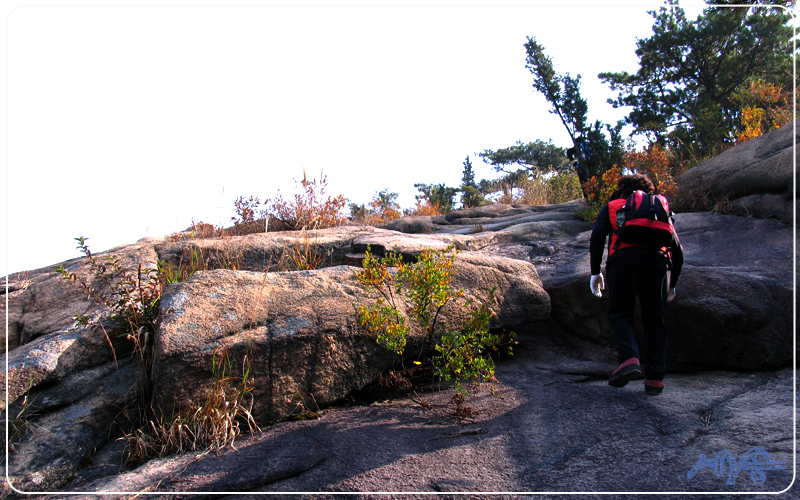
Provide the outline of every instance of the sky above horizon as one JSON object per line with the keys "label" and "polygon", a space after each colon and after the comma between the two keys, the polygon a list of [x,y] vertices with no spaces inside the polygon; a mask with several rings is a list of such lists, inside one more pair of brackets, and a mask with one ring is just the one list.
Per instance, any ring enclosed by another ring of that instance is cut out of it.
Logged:
{"label": "sky above horizon", "polygon": [[[605,102],[616,95],[596,77],[602,71],[637,71],[636,41],[652,34],[652,11],[663,2],[545,2],[511,0],[500,7],[474,2],[441,2],[431,7],[407,0],[338,3],[321,1],[303,7],[243,0],[234,7],[176,0],[166,7],[132,3],[75,6],[56,0],[46,7],[29,1],[7,2],[6,9],[6,171],[4,178],[7,246],[3,250],[1,275],[46,267],[81,255],[73,238],[84,236],[95,253],[148,236],[164,236],[201,221],[218,225],[230,223],[237,196],[292,197],[304,171],[310,179],[327,175],[329,193],[363,205],[382,189],[398,193],[402,208],[414,206],[415,183],[460,185],[464,159],[469,155],[479,179],[499,176],[474,154],[538,139],[569,147],[568,134],[543,97],[532,89],[532,76],[525,66],[525,37],[535,37],[553,60],[558,72],[582,75],[581,91],[589,106],[588,118],[613,124],[628,113]],[[693,19],[702,2],[681,2]]]}

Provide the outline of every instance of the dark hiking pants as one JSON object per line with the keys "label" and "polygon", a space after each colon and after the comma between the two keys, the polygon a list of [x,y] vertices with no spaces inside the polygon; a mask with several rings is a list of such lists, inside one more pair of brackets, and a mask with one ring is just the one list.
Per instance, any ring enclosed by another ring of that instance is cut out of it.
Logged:
{"label": "dark hiking pants", "polygon": [[[607,265],[609,304],[609,315],[613,334],[618,350],[618,356],[620,364],[631,357],[639,358],[644,365],[645,378],[653,380],[663,380],[665,369],[667,338],[665,319],[668,289],[667,274],[668,260],[659,254],[652,254],[620,256]],[[638,295],[641,308],[645,354],[643,358],[639,356],[639,349],[634,336],[634,318],[635,302]]]}

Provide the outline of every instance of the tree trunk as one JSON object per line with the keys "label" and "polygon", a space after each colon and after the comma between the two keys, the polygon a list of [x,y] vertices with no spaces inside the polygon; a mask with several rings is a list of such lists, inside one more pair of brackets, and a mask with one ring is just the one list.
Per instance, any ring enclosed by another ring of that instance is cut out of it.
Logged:
{"label": "tree trunk", "polygon": [[572,140],[577,159],[577,163],[575,165],[575,169],[578,176],[584,198],[588,201],[587,192],[584,184],[589,181],[589,170],[582,150],[577,140],[573,137]]}

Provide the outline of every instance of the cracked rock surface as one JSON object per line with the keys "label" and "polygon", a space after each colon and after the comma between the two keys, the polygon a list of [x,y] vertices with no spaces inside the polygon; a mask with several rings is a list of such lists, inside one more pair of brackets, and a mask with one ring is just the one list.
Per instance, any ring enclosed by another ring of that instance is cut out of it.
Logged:
{"label": "cracked rock surface", "polygon": [[[316,420],[286,422],[263,429],[263,434],[239,441],[236,449],[217,455],[192,455],[155,460],[133,471],[107,479],[70,485],[74,491],[170,491],[169,498],[197,498],[179,492],[228,492],[236,499],[235,492],[312,492],[324,494],[307,498],[334,498],[334,492],[649,492],[719,492],[713,498],[740,498],[724,494],[735,492],[778,492],[792,483],[792,370],[756,373],[712,372],[670,375],[664,393],[658,397],[646,396],[640,381],[619,389],[609,387],[604,377],[554,372],[548,350],[524,348],[524,342],[514,357],[497,366],[498,395],[491,395],[486,386],[468,403],[478,415],[459,423],[451,417],[453,390],[420,394],[427,408],[404,396],[369,406],[336,408]],[[741,472],[733,485],[726,484],[729,468],[718,478],[712,468],[703,468],[690,479],[686,476],[702,456],[711,457],[726,449],[738,458],[755,444],[769,451],[772,461],[787,461],[788,469],[767,471],[764,484],[754,484],[747,469]],[[691,495],[680,498],[709,498]]]}

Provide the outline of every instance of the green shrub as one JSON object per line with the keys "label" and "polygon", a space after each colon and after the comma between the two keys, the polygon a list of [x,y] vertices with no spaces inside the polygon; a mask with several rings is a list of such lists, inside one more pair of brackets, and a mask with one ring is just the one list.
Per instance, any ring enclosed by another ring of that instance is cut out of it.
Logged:
{"label": "green shrub", "polygon": [[444,184],[433,184],[415,183],[414,187],[418,189],[421,194],[415,196],[416,202],[432,206],[439,207],[441,213],[446,213],[454,210],[454,201],[455,197],[461,189],[447,186]]}
{"label": "green shrub", "polygon": [[471,307],[466,323],[457,330],[448,330],[444,332],[436,346],[437,355],[433,358],[436,374],[445,380],[481,379],[490,380],[494,378],[494,364],[490,356],[486,355],[487,350],[497,351],[508,340],[504,336],[490,333],[489,322],[493,314],[487,305],[494,300],[495,287],[490,292],[489,301],[472,307],[472,301],[468,300],[464,306]]}
{"label": "green shrub", "polygon": [[399,313],[398,304],[401,298],[402,285],[395,273],[390,272],[390,268],[397,268],[405,265],[401,256],[396,253],[388,253],[384,258],[380,259],[374,257],[368,246],[363,263],[363,268],[356,272],[356,276],[365,287],[365,292],[375,291],[380,295],[373,304],[356,306],[359,324],[377,337],[378,343],[386,347],[397,354],[402,354],[406,345],[409,329],[405,324],[405,318]]}
{"label": "green shrub", "polygon": [[[452,246],[443,251],[426,250],[412,263],[406,263],[397,252],[389,252],[382,258],[375,258],[368,246],[363,263],[363,269],[356,271],[356,277],[375,298],[372,303],[356,305],[357,323],[376,337],[378,343],[399,355],[405,355],[410,328],[406,324],[406,318],[399,309],[404,304],[407,317],[417,323],[425,333],[424,343],[418,359],[430,354],[435,374],[445,380],[455,379],[460,392],[460,381],[467,380],[489,381],[494,379],[494,363],[489,353],[516,342],[514,333],[495,334],[489,331],[489,322],[493,314],[488,306],[495,301],[494,289],[490,291],[487,302],[477,304],[472,300],[463,300],[465,291],[452,288],[452,279],[458,271],[455,261],[456,251]],[[453,319],[450,308],[469,309],[466,321],[459,322]]]}
{"label": "green shrub", "polygon": [[584,197],[583,195],[578,177],[574,172],[559,172],[548,179],[547,182],[549,194],[548,198],[549,204],[558,204],[567,202]]}

